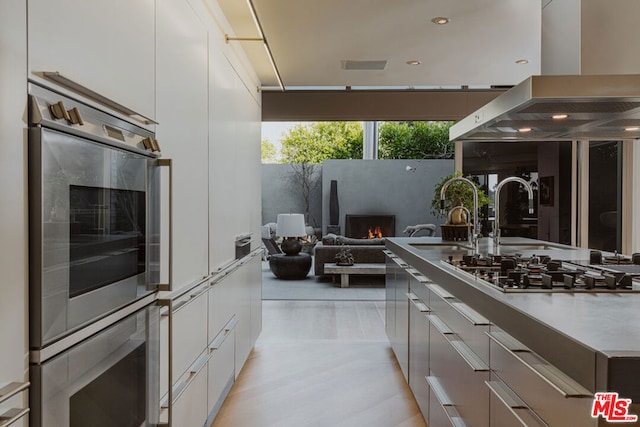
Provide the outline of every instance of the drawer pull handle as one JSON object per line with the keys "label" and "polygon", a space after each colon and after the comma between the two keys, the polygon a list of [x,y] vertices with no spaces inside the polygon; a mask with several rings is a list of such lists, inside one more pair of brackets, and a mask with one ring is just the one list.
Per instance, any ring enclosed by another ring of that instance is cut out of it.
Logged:
{"label": "drawer pull handle", "polygon": [[[535,427],[525,421],[519,415],[517,410],[525,410],[530,412],[529,407],[505,384],[501,381],[485,381],[485,383],[491,391],[513,416],[513,417],[519,421],[521,426],[526,427]],[[543,427],[548,427],[548,425],[540,420],[535,416],[538,426]]]}
{"label": "drawer pull handle", "polygon": [[440,319],[435,315],[427,315],[427,317],[436,330],[443,336],[460,356],[469,366],[474,372],[482,372],[489,371],[489,367],[468,345],[458,338],[456,334]]}
{"label": "drawer pull handle", "polygon": [[439,382],[436,377],[430,376],[426,376],[425,378],[427,381],[440,405],[444,407],[449,406],[454,406],[452,401],[448,396]]}
{"label": "drawer pull handle", "polygon": [[30,412],[30,408],[11,408],[6,411],[0,415],[0,427],[7,427],[13,424],[20,419]]}
{"label": "drawer pull handle", "polygon": [[[504,336],[511,337],[507,334],[503,333],[487,332],[488,337],[501,347],[545,382],[565,398],[593,398],[593,394],[588,390],[564,373],[555,367],[549,364],[534,352],[522,345],[518,346],[517,350],[508,347],[513,347],[518,341],[514,339],[503,342]],[[529,353],[541,361],[541,363],[531,364],[519,355]]]}
{"label": "drawer pull handle", "polygon": [[411,298],[410,295],[416,296],[413,294],[407,294],[407,296],[409,300],[416,309],[421,312],[430,312],[430,308],[420,300],[416,298],[416,299]]}
{"label": "drawer pull handle", "polygon": [[27,390],[30,386],[29,382],[22,383],[18,382],[11,382],[0,389],[0,404],[4,402],[19,393]]}
{"label": "drawer pull handle", "polygon": [[430,322],[439,333],[446,337],[446,335],[453,334],[455,332],[451,330],[440,318],[435,315],[427,315],[427,317]]}
{"label": "drawer pull handle", "polygon": [[447,304],[474,326],[486,326],[491,324],[491,322],[483,316],[478,313],[466,304],[461,302],[457,301],[455,297],[446,291],[439,285],[429,285],[430,289]]}
{"label": "drawer pull handle", "polygon": [[475,326],[487,326],[491,324],[489,320],[482,316],[466,304],[461,302],[450,302],[445,300],[448,304],[470,323]]}
{"label": "drawer pull handle", "polygon": [[415,280],[421,283],[430,283],[431,281],[425,276],[417,270],[414,268],[408,268],[407,271]]}
{"label": "drawer pull handle", "polygon": [[219,349],[238,323],[237,318],[236,320],[235,315],[225,326],[221,332],[214,338],[208,346],[209,350],[212,351]]}
{"label": "drawer pull handle", "polygon": [[452,346],[458,353],[461,357],[469,366],[474,372],[484,372],[489,371],[489,367],[467,344],[460,340],[451,340],[449,341]]}
{"label": "drawer pull handle", "polygon": [[439,285],[433,284],[435,285],[430,285],[430,288],[436,295],[445,300],[447,299],[451,299],[455,298],[453,295],[446,291]]}
{"label": "drawer pull handle", "polygon": [[427,381],[431,390],[432,390],[434,395],[442,407],[449,420],[454,427],[466,427],[465,423],[458,413],[454,405],[435,376],[428,376],[424,377]]}

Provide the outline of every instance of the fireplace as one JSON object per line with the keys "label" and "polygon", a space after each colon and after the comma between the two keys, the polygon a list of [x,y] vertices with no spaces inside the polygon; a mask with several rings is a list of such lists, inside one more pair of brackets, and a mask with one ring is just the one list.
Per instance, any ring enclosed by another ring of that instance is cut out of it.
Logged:
{"label": "fireplace", "polygon": [[395,215],[345,215],[345,236],[353,238],[364,238],[391,237],[395,236]]}

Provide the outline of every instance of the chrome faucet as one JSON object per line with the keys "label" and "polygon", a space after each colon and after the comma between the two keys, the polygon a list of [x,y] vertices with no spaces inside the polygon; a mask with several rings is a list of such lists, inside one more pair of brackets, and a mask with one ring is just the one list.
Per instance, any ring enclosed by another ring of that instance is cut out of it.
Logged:
{"label": "chrome faucet", "polygon": [[472,235],[469,240],[474,245],[474,249],[478,249],[476,248],[478,241],[479,232],[478,213],[478,192],[476,187],[474,183],[468,179],[463,177],[455,177],[450,179],[444,183],[441,189],[440,200],[440,205],[441,213],[445,214],[444,213],[445,207],[445,197],[447,188],[454,182],[462,182],[468,184],[471,188],[473,192],[473,231]]}
{"label": "chrome faucet", "polygon": [[508,177],[499,182],[496,187],[495,194],[495,213],[493,237],[494,242],[494,246],[500,245],[500,228],[499,223],[500,219],[500,207],[499,198],[500,192],[502,188],[506,183],[511,182],[518,182],[522,184],[528,192],[529,200],[529,213],[532,214],[534,213],[534,199],[533,190],[531,186],[527,181],[522,178],[518,177]]}

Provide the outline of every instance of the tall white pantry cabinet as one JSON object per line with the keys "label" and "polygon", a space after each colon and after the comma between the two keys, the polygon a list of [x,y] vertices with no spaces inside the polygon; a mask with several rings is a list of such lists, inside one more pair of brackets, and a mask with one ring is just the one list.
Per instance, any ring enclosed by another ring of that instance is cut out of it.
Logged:
{"label": "tall white pantry cabinet", "polygon": [[[161,292],[158,299],[165,306],[161,322],[161,392],[164,419],[176,427],[209,424],[248,356],[261,330],[261,265],[259,256],[261,207],[260,186],[260,140],[261,101],[259,83],[243,53],[225,42],[225,34],[233,32],[215,0],[116,0],[108,2],[96,0],[3,0],[0,4],[0,214],[0,388],[29,382],[28,303],[28,231],[26,130],[27,78],[72,94],[74,90],[45,75],[45,71],[89,89],[126,108],[137,119],[152,119],[143,126],[155,131],[164,158],[172,159],[172,236],[171,274],[166,266],[162,269],[163,281],[171,282],[171,291]],[[21,391],[0,404],[0,416],[12,408],[28,408],[28,391]],[[253,252],[241,259],[235,260],[235,238],[251,234]],[[163,203],[164,232],[168,231],[168,203]],[[164,179],[163,196],[167,201],[170,182]],[[13,425],[28,426],[28,414]],[[166,244],[163,248],[163,261],[170,259]]]}

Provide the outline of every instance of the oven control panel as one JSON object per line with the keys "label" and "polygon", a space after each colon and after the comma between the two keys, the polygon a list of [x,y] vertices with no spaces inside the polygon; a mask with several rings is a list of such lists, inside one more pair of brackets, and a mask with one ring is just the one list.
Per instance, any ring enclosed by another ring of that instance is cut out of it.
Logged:
{"label": "oven control panel", "polygon": [[110,112],[108,108],[100,109],[33,83],[29,83],[29,121],[31,125],[37,125],[75,134],[142,154],[158,157],[160,152],[160,147],[154,133],[133,123],[121,119]]}

